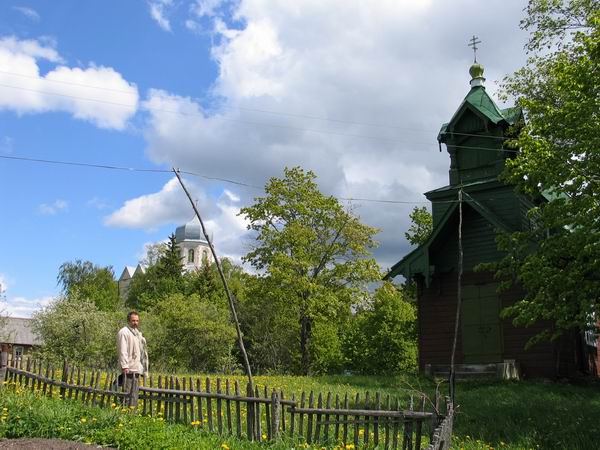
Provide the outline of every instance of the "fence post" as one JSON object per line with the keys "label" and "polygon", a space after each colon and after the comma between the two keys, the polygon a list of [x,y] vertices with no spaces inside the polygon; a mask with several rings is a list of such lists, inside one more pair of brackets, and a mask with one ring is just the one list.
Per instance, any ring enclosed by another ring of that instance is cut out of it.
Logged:
{"label": "fence post", "polygon": [[8,345],[6,344],[2,344],[1,346],[0,361],[0,381],[5,381],[7,377],[8,357],[9,356],[8,349]]}
{"label": "fence post", "polygon": [[272,434],[273,441],[279,437],[279,429],[281,413],[281,405],[280,400],[279,393],[273,390],[272,397],[272,412],[271,416],[272,422],[271,428]]}

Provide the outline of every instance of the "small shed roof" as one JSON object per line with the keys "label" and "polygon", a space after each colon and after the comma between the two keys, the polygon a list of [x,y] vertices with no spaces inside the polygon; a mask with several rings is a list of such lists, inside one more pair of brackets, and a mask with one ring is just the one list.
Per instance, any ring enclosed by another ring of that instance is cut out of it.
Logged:
{"label": "small shed roof", "polygon": [[26,318],[8,317],[5,324],[0,327],[0,341],[9,344],[34,346],[43,344],[41,340],[33,331],[31,327],[32,319]]}

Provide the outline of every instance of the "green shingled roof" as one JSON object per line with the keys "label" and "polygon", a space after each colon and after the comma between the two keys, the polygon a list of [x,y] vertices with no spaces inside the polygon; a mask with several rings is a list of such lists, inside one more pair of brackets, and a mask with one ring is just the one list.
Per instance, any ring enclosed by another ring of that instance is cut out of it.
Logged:
{"label": "green shingled roof", "polygon": [[513,125],[521,115],[521,109],[517,107],[508,108],[500,110],[495,103],[482,86],[478,86],[471,89],[450,121],[442,125],[438,135],[438,141],[441,141],[442,137],[447,131],[449,124],[454,122],[457,117],[463,110],[465,105],[469,105],[484,115],[488,119],[495,124],[504,121],[510,125]]}

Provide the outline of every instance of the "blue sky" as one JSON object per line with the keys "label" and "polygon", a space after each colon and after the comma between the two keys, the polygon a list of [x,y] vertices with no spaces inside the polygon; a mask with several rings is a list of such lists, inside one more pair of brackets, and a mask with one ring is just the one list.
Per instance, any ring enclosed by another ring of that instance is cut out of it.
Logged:
{"label": "blue sky", "polygon": [[[468,90],[468,68],[473,58],[466,44],[472,33],[483,39],[479,58],[485,66],[489,89],[496,92],[494,81],[518,68],[525,60],[522,48],[526,35],[517,28],[525,2],[459,0],[448,2],[430,0],[365,2],[358,0],[303,1],[265,0],[173,0],[85,2],[79,1],[4,1],[0,2],[0,155],[135,167],[168,169],[173,166],[211,176],[232,179],[259,186],[286,166],[298,165],[316,171],[323,192],[343,197],[423,202],[422,192],[447,183],[448,155],[438,152],[435,137],[441,123],[448,120]],[[56,277],[59,265],[78,258],[114,267],[117,277],[124,266],[137,264],[146,243],[161,240],[192,215],[184,196],[170,174],[112,171],[0,159],[0,282],[5,290],[3,306],[14,316],[27,316],[57,294]],[[194,177],[186,178],[207,219],[220,254],[239,259],[251,244],[238,208],[250,203],[260,190]],[[368,223],[381,228],[376,256],[385,268],[409,250],[403,237],[412,203],[391,205],[365,201],[348,204]]]}

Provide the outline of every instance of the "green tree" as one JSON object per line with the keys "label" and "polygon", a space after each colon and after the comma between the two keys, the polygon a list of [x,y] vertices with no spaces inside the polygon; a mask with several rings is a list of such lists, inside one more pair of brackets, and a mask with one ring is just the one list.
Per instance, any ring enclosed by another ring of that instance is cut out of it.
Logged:
{"label": "green tree", "polygon": [[244,258],[264,277],[269,278],[273,285],[277,284],[289,306],[289,311],[295,313],[300,326],[299,339],[301,372],[307,373],[313,368],[311,339],[315,320],[336,320],[340,310],[348,310],[351,304],[364,295],[366,284],[379,278],[379,268],[368,252],[375,244],[373,237],[377,230],[361,223],[359,219],[343,208],[335,198],[322,195],[315,182],[316,174],[297,168],[285,169],[284,178],[271,178],[265,188],[266,195],[255,199],[255,205],[241,209],[241,213],[249,222],[248,228],[256,232],[256,245]]}
{"label": "green tree", "polygon": [[426,207],[414,207],[409,216],[411,220],[411,225],[405,235],[406,239],[413,245],[420,245],[427,241],[432,232],[433,224],[432,216]]}
{"label": "green tree", "polygon": [[[516,324],[528,325],[545,318],[553,325],[537,338],[555,337],[566,330],[590,327],[590,317],[600,317],[600,142],[600,2],[596,0],[530,0],[522,27],[531,31],[531,38],[527,46],[530,56],[527,65],[505,81],[506,94],[516,97],[526,116],[526,123],[514,143],[521,150],[513,160],[507,160],[506,180],[517,185],[518,189],[538,201],[538,206],[530,212],[531,230],[499,238],[500,246],[508,255],[500,266],[499,275],[520,283],[526,290],[526,297],[504,313],[514,316]],[[548,201],[539,201],[542,193]]]}
{"label": "green tree", "polygon": [[165,253],[167,246],[168,245],[164,242],[151,243],[153,244],[146,245],[146,251],[145,255],[139,262],[141,265],[149,267],[155,265],[158,261],[161,256]]}
{"label": "green tree", "polygon": [[201,297],[196,294],[185,296],[179,292],[167,296],[153,308],[151,317],[145,321],[144,328],[151,356],[151,361],[154,366],[161,366],[173,370],[180,369],[197,371],[222,372],[230,372],[237,367],[233,352],[236,344],[236,331],[230,320],[228,307],[223,297],[220,301]]}
{"label": "green tree", "polygon": [[123,322],[123,313],[102,311],[90,300],[77,294],[70,296],[63,296],[56,299],[48,306],[33,315],[33,330],[42,338],[43,344],[40,352],[44,357],[58,362],[65,359],[88,366],[112,366],[116,360],[116,352],[115,341],[116,331]]}
{"label": "green tree", "polygon": [[73,262],[65,262],[60,266],[57,278],[58,282],[63,294],[67,297],[78,296],[90,300],[102,311],[112,311],[121,307],[121,301],[119,297],[117,284],[112,267],[101,267],[96,265],[89,261],[77,260]]}
{"label": "green tree", "polygon": [[185,285],[182,273],[183,266],[180,251],[175,239],[175,235],[171,234],[164,248],[157,260],[155,265],[147,267],[145,273],[139,273],[134,276],[129,287],[126,304],[131,308],[137,309],[141,311],[146,311],[158,303],[169,295],[175,293],[180,293],[184,291]]}
{"label": "green tree", "polygon": [[343,350],[349,369],[364,374],[390,374],[416,370],[417,350],[416,307],[405,299],[402,288],[398,288],[389,282],[385,282],[374,294],[371,304],[356,313],[347,329],[343,342]]}

